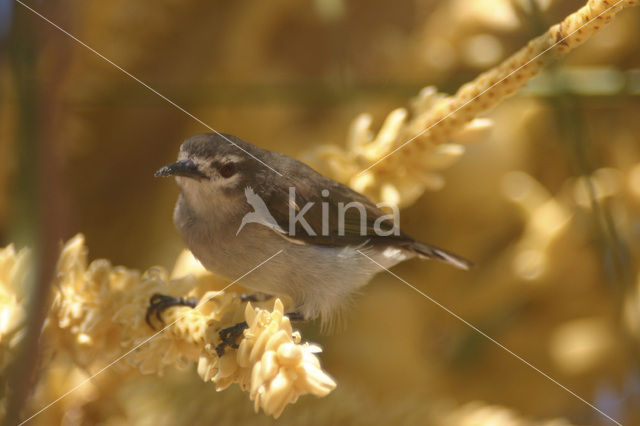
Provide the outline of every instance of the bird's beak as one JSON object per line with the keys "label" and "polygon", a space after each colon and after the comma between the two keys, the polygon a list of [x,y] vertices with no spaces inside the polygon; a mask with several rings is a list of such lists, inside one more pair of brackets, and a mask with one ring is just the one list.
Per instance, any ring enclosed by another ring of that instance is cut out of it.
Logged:
{"label": "bird's beak", "polygon": [[166,166],[162,168],[155,172],[154,176],[158,177],[179,176],[198,180],[203,179],[208,179],[208,176],[199,170],[197,165],[193,161],[189,160],[182,160],[175,163]]}

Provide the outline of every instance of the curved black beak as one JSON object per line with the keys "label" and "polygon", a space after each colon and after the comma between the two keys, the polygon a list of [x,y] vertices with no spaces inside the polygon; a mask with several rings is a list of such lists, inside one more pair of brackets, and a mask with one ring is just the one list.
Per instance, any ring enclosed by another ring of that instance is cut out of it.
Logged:
{"label": "curved black beak", "polygon": [[197,165],[193,161],[189,160],[182,160],[175,163],[166,166],[162,168],[155,172],[154,176],[159,177],[178,176],[195,179],[208,179],[208,176],[199,170]]}

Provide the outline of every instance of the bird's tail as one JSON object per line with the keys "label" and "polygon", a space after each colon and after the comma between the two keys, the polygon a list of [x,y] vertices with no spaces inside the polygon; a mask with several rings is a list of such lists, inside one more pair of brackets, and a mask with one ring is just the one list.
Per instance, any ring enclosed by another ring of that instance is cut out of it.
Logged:
{"label": "bird's tail", "polygon": [[413,241],[406,247],[415,252],[422,257],[431,258],[439,260],[464,270],[468,270],[474,266],[474,264],[468,260],[462,257],[440,248],[416,241]]}

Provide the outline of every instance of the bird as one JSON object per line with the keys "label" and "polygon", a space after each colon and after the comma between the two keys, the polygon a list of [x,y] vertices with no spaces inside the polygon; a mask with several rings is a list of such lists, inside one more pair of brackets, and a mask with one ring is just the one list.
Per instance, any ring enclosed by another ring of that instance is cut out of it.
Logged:
{"label": "bird", "polygon": [[[365,196],[344,185],[321,174],[302,162],[288,156],[261,148],[232,135],[219,133],[206,133],[190,137],[181,144],[177,161],[158,170],[155,177],[174,177],[180,191],[173,214],[173,221],[186,246],[207,270],[225,279],[234,280],[242,276],[240,284],[258,294],[289,298],[293,305],[292,316],[307,321],[319,319],[323,329],[331,329],[349,306],[353,296],[379,272],[411,258],[435,259],[462,269],[469,269],[473,264],[464,258],[446,250],[416,240],[401,230],[397,223],[399,218],[382,209]],[[168,304],[156,297],[155,315]],[[276,253],[267,263],[263,261]]]}

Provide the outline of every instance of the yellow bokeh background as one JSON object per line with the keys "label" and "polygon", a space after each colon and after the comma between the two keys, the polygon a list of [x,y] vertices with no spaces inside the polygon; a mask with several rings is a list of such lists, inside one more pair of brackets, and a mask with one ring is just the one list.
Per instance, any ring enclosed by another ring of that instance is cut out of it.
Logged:
{"label": "yellow bokeh background", "polygon": [[[401,212],[401,227],[410,235],[471,258],[478,266],[468,273],[434,262],[412,260],[393,268],[394,273],[625,425],[640,423],[640,281],[637,275],[640,225],[640,9],[622,11],[612,24],[561,61],[550,65],[516,95],[484,115],[495,123],[488,139],[469,146],[459,161],[441,173],[446,184],[438,191],[429,191]],[[370,113],[377,130],[390,110],[407,105],[425,86],[433,85],[447,94],[499,62],[585,3],[577,0],[401,0],[217,1],[89,2],[71,1],[28,3],[83,42],[217,130],[236,135],[264,148],[301,158],[328,144],[344,145],[352,120],[362,112]],[[170,182],[153,178],[153,172],[174,159],[182,140],[207,128],[34,14],[15,3],[0,54],[0,244],[42,247],[45,239],[65,240],[82,231],[92,256],[141,270],[157,264],[170,269],[184,246],[170,219],[178,188]],[[394,277],[382,272],[359,295],[349,312],[345,331],[323,336],[315,323],[302,326],[303,336],[324,347],[320,359],[339,385],[327,398],[304,397],[276,420],[254,412],[245,394],[234,388],[218,393],[191,369],[170,371],[162,377],[106,372],[33,420],[31,424],[319,424],[555,424],[609,424],[605,417]],[[29,406],[34,411],[72,387],[85,376],[69,362],[55,365]]]}

